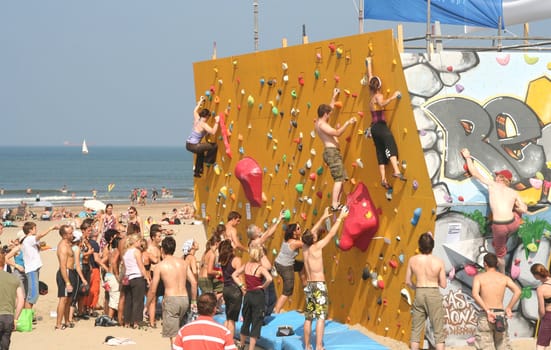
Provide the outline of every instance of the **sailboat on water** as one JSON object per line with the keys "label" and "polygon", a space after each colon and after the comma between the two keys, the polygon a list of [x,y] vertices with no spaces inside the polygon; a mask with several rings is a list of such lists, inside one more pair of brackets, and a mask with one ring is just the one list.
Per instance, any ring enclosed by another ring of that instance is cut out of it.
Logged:
{"label": "sailboat on water", "polygon": [[82,145],[82,154],[87,154],[89,153],[88,148],[86,144],[86,142],[84,138]]}

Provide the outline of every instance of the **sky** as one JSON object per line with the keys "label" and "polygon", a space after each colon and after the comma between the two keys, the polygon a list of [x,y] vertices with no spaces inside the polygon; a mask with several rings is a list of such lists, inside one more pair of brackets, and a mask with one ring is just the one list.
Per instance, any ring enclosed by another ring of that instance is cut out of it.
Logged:
{"label": "sky", "polygon": [[[183,146],[192,126],[192,112],[196,102],[194,90],[193,63],[210,59],[215,41],[219,58],[254,52],[254,30],[253,1],[141,0],[29,0],[25,1],[1,1],[0,6],[0,117],[1,125],[0,146],[60,146],[65,143],[80,144],[85,138],[89,146]],[[287,38],[289,46],[301,44],[303,24],[311,42],[358,34],[359,30],[356,0],[259,0],[259,51],[280,48],[282,38]],[[364,32],[397,28],[395,22],[365,20]],[[405,24],[405,37],[424,36],[425,24]],[[547,29],[551,23],[547,20],[532,24],[531,35],[551,36]],[[460,34],[464,28],[447,26],[442,34]],[[522,27],[508,28],[517,35],[522,35]],[[492,35],[496,33],[485,31],[479,35]]]}

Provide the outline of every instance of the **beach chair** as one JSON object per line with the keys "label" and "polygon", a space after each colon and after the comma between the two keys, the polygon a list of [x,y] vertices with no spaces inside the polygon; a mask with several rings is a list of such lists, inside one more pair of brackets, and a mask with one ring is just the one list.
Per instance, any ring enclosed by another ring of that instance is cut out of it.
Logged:
{"label": "beach chair", "polygon": [[28,215],[27,212],[27,206],[24,204],[22,204],[17,207],[15,215],[15,220],[18,221],[23,221],[27,220]]}

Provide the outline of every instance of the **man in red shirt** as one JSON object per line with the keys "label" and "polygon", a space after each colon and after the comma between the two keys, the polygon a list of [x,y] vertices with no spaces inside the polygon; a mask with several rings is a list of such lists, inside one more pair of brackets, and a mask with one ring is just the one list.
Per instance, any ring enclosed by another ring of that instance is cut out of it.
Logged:
{"label": "man in red shirt", "polygon": [[235,350],[237,349],[232,338],[231,333],[227,328],[222,325],[217,323],[213,318],[216,312],[217,301],[216,296],[212,293],[204,293],[198,299],[197,305],[199,317],[194,321],[182,327],[179,331],[173,343],[173,350],[185,350],[189,349],[198,350]]}

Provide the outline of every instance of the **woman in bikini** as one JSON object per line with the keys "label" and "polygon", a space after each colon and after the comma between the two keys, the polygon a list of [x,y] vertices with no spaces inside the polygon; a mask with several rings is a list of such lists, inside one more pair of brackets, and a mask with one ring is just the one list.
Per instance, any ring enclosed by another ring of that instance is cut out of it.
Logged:
{"label": "woman in bikini", "polygon": [[368,79],[370,91],[372,95],[371,99],[369,103],[372,118],[371,129],[371,133],[375,146],[382,186],[387,189],[392,188],[386,179],[386,173],[385,166],[390,161],[393,171],[393,177],[406,181],[406,179],[400,171],[398,165],[398,151],[395,140],[390,130],[387,125],[384,107],[388,105],[392,100],[398,99],[402,96],[399,91],[395,91],[389,98],[385,99],[381,91],[382,87],[382,82],[380,78],[372,75],[372,67],[371,58],[367,58],[368,70]]}
{"label": "woman in bikini", "polygon": [[135,207],[131,206],[128,210],[128,215],[127,230],[127,235],[136,234],[140,234],[141,236],[142,231],[141,226],[141,222],[142,222]]}

